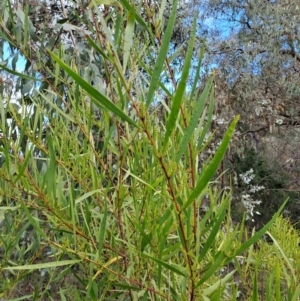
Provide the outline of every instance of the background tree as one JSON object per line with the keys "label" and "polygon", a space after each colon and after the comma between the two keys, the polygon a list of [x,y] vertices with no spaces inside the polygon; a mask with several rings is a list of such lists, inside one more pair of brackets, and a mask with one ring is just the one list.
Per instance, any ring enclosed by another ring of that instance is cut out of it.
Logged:
{"label": "background tree", "polygon": [[[237,162],[233,162],[237,153],[241,160],[248,157],[249,148],[254,149],[258,160],[262,160],[269,171],[267,178],[273,177],[275,181],[285,178],[284,183],[281,187],[273,188],[268,191],[268,200],[275,202],[284,195],[292,198],[291,206],[295,209],[294,221],[297,219],[299,204],[299,176],[300,166],[299,139],[300,105],[299,100],[300,92],[299,88],[300,52],[299,13],[300,9],[298,1],[269,1],[259,0],[233,1],[211,0],[198,2],[201,6],[201,10],[199,31],[208,36],[209,54],[207,58],[207,68],[216,67],[218,71],[216,82],[216,123],[223,123],[236,113],[241,115],[238,138],[232,145],[226,166],[230,168],[237,168]],[[246,172],[244,165],[244,171],[239,168],[235,170],[236,174]],[[249,160],[247,170],[252,168]]]}

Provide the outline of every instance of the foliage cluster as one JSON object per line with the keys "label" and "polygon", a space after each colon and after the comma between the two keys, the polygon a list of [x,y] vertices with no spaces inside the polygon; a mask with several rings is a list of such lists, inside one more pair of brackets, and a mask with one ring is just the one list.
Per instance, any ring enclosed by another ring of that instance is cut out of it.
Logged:
{"label": "foliage cluster", "polygon": [[[291,244],[297,243],[298,234],[279,218],[283,205],[262,229],[249,234],[243,222],[234,226],[231,221],[230,208],[230,193],[217,189],[212,180],[224,157],[238,120],[238,116],[233,119],[215,151],[199,166],[199,158],[208,148],[213,137],[210,131],[213,118],[214,94],[214,73],[210,76],[202,90],[199,80],[203,51],[199,50],[195,77],[190,77],[196,39],[196,20],[192,27],[179,82],[169,64],[180,52],[169,54],[170,41],[173,35],[178,1],[173,2],[168,20],[164,20],[165,0],[155,10],[145,2],[145,9],[140,14],[140,4],[123,1],[105,1],[104,10],[92,2],[84,12],[86,18],[74,13],[82,23],[80,28],[71,23],[69,16],[60,22],[74,44],[68,48],[62,39],[53,47],[44,43],[47,32],[38,33],[32,21],[28,2],[23,8],[14,2],[6,1],[1,8],[1,38],[10,45],[14,58],[17,52],[26,58],[25,72],[17,72],[14,60],[1,64],[2,69],[17,78],[15,89],[20,96],[3,89],[0,109],[1,123],[1,164],[0,175],[1,203],[0,272],[3,280],[0,285],[1,298],[8,300],[20,298],[30,300],[183,300],[242,300],[246,298],[259,299],[259,294],[273,298],[295,301],[300,294],[298,263],[298,254],[289,254],[281,245],[281,238],[276,235],[276,224],[290,232]],[[265,234],[272,238],[275,255],[266,266],[266,291],[258,286],[258,270],[263,259],[259,252],[268,246],[257,242]],[[172,94],[162,79],[169,77],[172,84]],[[38,271],[43,279],[33,284],[32,280]],[[81,46],[74,38],[73,30],[81,39]],[[204,212],[199,211],[205,201],[206,205]],[[276,261],[276,274],[272,272]],[[256,242],[260,248],[254,250]]]}

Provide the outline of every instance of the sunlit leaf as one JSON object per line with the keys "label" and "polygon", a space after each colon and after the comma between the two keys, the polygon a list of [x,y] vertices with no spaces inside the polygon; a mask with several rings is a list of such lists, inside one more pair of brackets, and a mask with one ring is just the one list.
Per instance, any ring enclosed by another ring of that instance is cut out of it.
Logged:
{"label": "sunlit leaf", "polygon": [[180,159],[180,158],[185,151],[188,145],[189,141],[197,126],[198,121],[201,114],[205,105],[207,97],[208,97],[213,82],[213,78],[211,78],[206,85],[201,95],[199,100],[196,104],[196,108],[192,115],[190,122],[188,126],[184,131],[184,135],[179,146],[178,151],[176,155],[175,160],[177,163]]}
{"label": "sunlit leaf", "polygon": [[206,169],[201,173],[200,177],[196,186],[192,193],[190,195],[187,202],[184,205],[182,209],[183,210],[189,206],[193,201],[193,200],[199,196],[211,179],[217,170],[223,158],[224,157],[231,138],[234,132],[235,127],[239,119],[239,116],[236,116],[229,127],[225,134],[221,143],[213,158]]}
{"label": "sunlit leaf", "polygon": [[0,64],[0,69],[2,69],[12,74],[25,79],[36,81],[42,81],[42,79],[40,79],[32,77],[26,75],[15,71],[8,68],[2,64]]}
{"label": "sunlit leaf", "polygon": [[11,270],[34,270],[41,269],[54,268],[67,265],[73,265],[77,263],[81,262],[81,260],[65,260],[61,261],[56,261],[44,263],[34,264],[18,266],[5,267],[2,269]]}
{"label": "sunlit leaf", "polygon": [[164,145],[166,145],[169,138],[175,127],[176,122],[182,101],[183,96],[185,92],[187,82],[189,74],[193,52],[195,38],[196,30],[196,20],[194,20],[192,31],[185,60],[185,61],[182,72],[180,81],[175,94],[172,104],[171,112],[167,121],[166,127],[166,131],[165,136]]}
{"label": "sunlit leaf", "polygon": [[134,121],[127,116],[127,115],[116,106],[112,103],[112,101],[102,94],[87,82],[79,75],[64,63],[54,54],[49,51],[49,53],[54,60],[59,64],[61,68],[65,70],[91,97],[92,95],[92,100],[96,106],[100,108],[103,106],[107,108],[108,110],[117,115],[122,119],[126,121],[135,126],[137,126]]}
{"label": "sunlit leaf", "polygon": [[148,107],[151,103],[153,99],[161,74],[168,51],[171,38],[173,29],[175,23],[175,19],[177,10],[177,0],[174,0],[172,4],[172,10],[169,19],[167,27],[163,37],[162,43],[158,57],[154,67],[153,73],[151,75],[151,80],[146,101],[146,106]]}
{"label": "sunlit leaf", "polygon": [[127,21],[127,25],[125,31],[124,39],[123,56],[123,72],[125,73],[128,61],[130,54],[131,47],[133,43],[134,30],[135,20],[134,16],[134,12],[130,11],[128,12]]}
{"label": "sunlit leaf", "polygon": [[168,263],[151,256],[145,253],[142,253],[142,256],[145,256],[154,261],[160,264],[168,270],[180,275],[185,276],[183,277],[188,277],[184,271],[184,268],[174,264],[170,264]]}

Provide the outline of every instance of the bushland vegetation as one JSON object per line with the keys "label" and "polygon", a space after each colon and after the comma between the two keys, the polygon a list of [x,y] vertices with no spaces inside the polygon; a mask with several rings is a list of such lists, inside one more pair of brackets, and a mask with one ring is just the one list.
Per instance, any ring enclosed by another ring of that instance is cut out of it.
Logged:
{"label": "bushland vegetation", "polygon": [[[269,155],[271,146],[279,143],[279,128],[297,137],[297,118],[293,115],[277,121],[280,109],[265,114],[266,106],[252,116],[243,106],[255,104],[247,100],[255,89],[262,90],[258,75],[254,82],[245,79],[245,68],[238,69],[242,74],[225,78],[222,59],[216,62],[210,57],[222,43],[214,42],[208,30],[206,40],[201,29],[206,23],[197,4],[160,1],[129,2],[125,0],[88,2],[38,1],[8,1],[1,2],[1,87],[0,116],[1,120],[0,219],[1,234],[0,247],[0,298],[6,300],[298,300],[300,294],[299,275],[300,271],[299,234],[291,218],[298,201],[297,180],[297,160],[289,157],[281,165],[280,161],[286,150],[292,154],[297,144],[292,143]],[[248,85],[246,97],[238,93],[240,79]],[[214,1],[209,5],[224,9]],[[240,37],[240,33],[232,33],[232,39]],[[256,117],[260,126],[254,129]],[[286,49],[278,54],[289,55]],[[264,131],[265,136],[256,136]]]}

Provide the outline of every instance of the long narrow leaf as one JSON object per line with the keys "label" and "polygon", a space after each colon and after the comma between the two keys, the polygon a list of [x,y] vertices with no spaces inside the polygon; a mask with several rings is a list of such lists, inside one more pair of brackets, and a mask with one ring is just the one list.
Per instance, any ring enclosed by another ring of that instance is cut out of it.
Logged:
{"label": "long narrow leaf", "polygon": [[300,294],[300,285],[298,285],[291,300],[291,301],[295,301],[300,300],[298,298]]}
{"label": "long narrow leaf", "polygon": [[[38,221],[32,214],[29,210],[28,208],[28,204],[25,204],[24,200],[25,199],[21,198],[22,212],[24,212],[28,220],[38,234],[44,238],[46,240],[48,239],[47,235],[44,232],[40,226],[39,227]],[[7,269],[9,269],[8,267]]]}
{"label": "long narrow leaf", "polygon": [[31,159],[32,152],[33,148],[34,145],[31,145],[30,149],[27,153],[25,157],[25,160],[22,162],[21,167],[19,171],[19,172],[14,180],[14,183],[16,183],[21,177],[26,169],[30,159]]}
{"label": "long narrow leaf", "polygon": [[98,91],[92,86],[87,82],[79,75],[75,72],[68,66],[60,60],[60,58],[56,56],[56,55],[49,51],[49,53],[54,60],[59,64],[61,68],[65,71],[84,89],[92,98],[93,103],[100,108],[103,106],[113,113],[115,114],[125,121],[137,127],[136,123],[121,110],[116,106],[112,103],[112,101]]}
{"label": "long narrow leaf", "polygon": [[17,45],[10,40],[1,30],[0,33],[0,38],[2,38],[2,40],[7,42],[8,44],[9,42],[9,45],[14,47],[17,48]]}
{"label": "long narrow leaf", "polygon": [[23,39],[24,37],[23,45],[24,49],[25,49],[29,48],[27,47],[28,37],[29,36],[28,33],[29,32],[28,17],[29,8],[28,4],[26,4],[24,12],[24,30]]}
{"label": "long narrow leaf", "polygon": [[205,127],[202,129],[201,134],[198,140],[197,150],[199,151],[203,146],[202,144],[207,133],[210,128],[212,120],[214,108],[214,86],[212,86],[212,88],[210,96],[210,101],[208,109],[207,120]]}
{"label": "long narrow leaf", "polygon": [[195,38],[196,30],[196,21],[195,19],[193,25],[192,34],[190,40],[183,69],[181,76],[181,79],[175,94],[170,114],[166,125],[166,130],[164,144],[165,146],[167,142],[175,127],[176,122],[180,108],[181,102],[182,102],[182,98],[185,92],[186,86],[187,81],[190,69],[193,52]]}
{"label": "long narrow leaf", "polygon": [[219,216],[217,220],[213,225],[213,227],[208,238],[207,238],[205,243],[200,253],[198,261],[202,261],[209,249],[214,242],[216,236],[224,219],[226,212],[227,204],[228,204],[226,200],[224,200],[219,209]]}
{"label": "long narrow leaf", "polygon": [[193,84],[190,95],[193,97],[195,92],[196,88],[200,75],[200,69],[204,55],[205,44],[204,42],[201,48],[198,60],[198,63],[196,72],[195,77],[193,83]]}
{"label": "long narrow leaf", "polygon": [[55,268],[60,266],[71,265],[72,265],[82,261],[80,260],[66,260],[62,261],[59,261],[44,263],[35,264],[18,266],[6,267],[2,268],[4,269],[9,270],[33,270],[47,268]]}
{"label": "long narrow leaf", "polygon": [[[120,0],[120,1],[128,11],[134,11],[134,16],[136,20],[142,27],[143,28],[148,32],[151,40],[153,40],[153,33],[144,21],[142,17],[135,11],[133,6],[129,4],[130,3],[126,0]],[[177,0],[176,2],[176,7],[177,5]],[[173,4],[174,6],[174,3]]]}
{"label": "long narrow leaf", "polygon": [[[226,285],[226,284],[232,277],[236,271],[237,270],[234,270],[229,273],[225,275],[226,276],[221,279],[216,281],[214,284],[203,290],[202,295],[204,296],[208,296],[214,293],[217,289]],[[218,298],[217,300],[219,300]]]}
{"label": "long narrow leaf", "polygon": [[169,47],[169,45],[172,35],[177,9],[177,4],[178,0],[174,0],[173,2],[172,9],[169,19],[167,27],[163,38],[162,43],[158,57],[153,71],[149,89],[148,92],[146,103],[146,108],[147,106],[148,108],[151,103],[160,78],[165,59],[166,59]]}
{"label": "long narrow leaf", "polygon": [[46,175],[47,187],[47,194],[50,196],[55,190],[56,189],[55,185],[56,179],[55,181],[56,171],[56,164],[55,151],[53,145],[52,137],[47,133],[47,137],[46,135],[48,145],[49,153],[49,165],[47,169]]}
{"label": "long narrow leaf", "polygon": [[280,246],[278,242],[272,234],[268,231],[265,233],[268,234],[268,235],[273,241],[276,247],[280,252],[285,260],[293,276],[295,283],[297,282],[294,268],[293,267],[292,263],[288,257],[285,253],[283,249]]}
{"label": "long narrow leaf", "polygon": [[214,260],[213,264],[211,264],[209,268],[204,274],[201,278],[201,280],[196,284],[196,288],[197,287],[206,282],[215,272],[217,270],[220,268],[227,257],[226,257],[225,253],[220,251],[216,256],[216,258],[214,258]]}
{"label": "long narrow leaf", "polygon": [[156,192],[155,188],[143,180],[139,177],[137,176],[132,172],[123,168],[123,169],[126,173],[125,177],[124,178],[128,177],[126,176],[129,175],[131,176],[140,182],[147,186]]}
{"label": "long narrow leaf", "polygon": [[[23,123],[20,134],[19,139],[19,143],[18,148],[20,148],[22,144],[22,142],[24,138],[26,130],[28,130],[27,125],[28,127],[29,120],[29,116],[25,116],[25,118],[23,118]],[[10,105],[11,107],[11,104]]]}
{"label": "long narrow leaf", "polygon": [[[169,98],[173,98],[172,94],[164,84],[163,84],[161,80],[159,80],[158,85],[166,94]],[[138,61],[141,66],[142,67],[143,67],[149,76],[151,76],[151,72],[148,66],[139,58],[138,57]]]}
{"label": "long narrow leaf", "polygon": [[[48,105],[52,107],[55,111],[63,116],[68,120],[72,122],[75,122],[73,116],[72,118],[71,114],[66,114],[57,104],[47,97],[48,96],[43,93],[39,93],[41,92],[37,91],[40,96],[45,100]],[[50,94],[54,94],[54,92],[50,90],[48,91]]]}
{"label": "long narrow leaf", "polygon": [[91,47],[93,47],[96,52],[100,53],[104,58],[109,60],[108,56],[104,53],[96,43],[91,39],[89,35],[86,34],[85,36],[87,40]]}
{"label": "long narrow leaf", "polygon": [[125,73],[128,61],[130,54],[130,52],[133,42],[135,20],[134,16],[134,12],[132,10],[128,12],[127,21],[127,25],[125,31],[124,41],[123,54],[123,71],[125,75]]}
{"label": "long narrow leaf", "polygon": [[225,154],[231,138],[233,134],[236,125],[239,119],[239,116],[236,116],[229,127],[225,134],[220,146],[219,147],[214,157],[208,167],[203,171],[197,184],[194,190],[189,197],[188,201],[185,203],[182,209],[183,210],[189,206],[193,201],[194,199],[198,197],[211,179],[217,170]]}
{"label": "long narrow leaf", "polygon": [[277,262],[275,270],[276,271],[275,274],[275,300],[277,301],[281,301],[281,273],[280,266],[279,262]]}
{"label": "long narrow leaf", "polygon": [[104,242],[106,226],[106,222],[108,213],[107,206],[107,199],[105,199],[104,213],[103,217],[101,221],[99,235],[98,245],[99,253],[100,251],[101,253]]}
{"label": "long narrow leaf", "polygon": [[97,190],[90,191],[84,194],[75,200],[74,204],[76,205],[84,201],[85,200],[86,200],[91,196],[96,193],[103,193],[103,189],[95,189]]}
{"label": "long narrow leaf", "polygon": [[42,79],[40,79],[32,77],[29,76],[15,71],[8,68],[2,64],[0,64],[0,69],[4,69],[3,70],[12,74],[19,77],[30,80],[37,81],[42,81]]}
{"label": "long narrow leaf", "polygon": [[199,120],[199,116],[200,116],[202,112],[207,98],[212,86],[213,80],[213,78],[211,78],[206,85],[204,90],[200,97],[200,98],[197,104],[197,107],[192,116],[189,124],[185,131],[184,137],[182,139],[177,153],[175,158],[175,162],[179,162],[180,158],[186,149],[188,145],[190,139],[196,127]]}
{"label": "long narrow leaf", "polygon": [[142,255],[147,257],[151,259],[159,264],[160,264],[166,268],[167,269],[174,272],[175,273],[181,275],[185,277],[188,277],[182,270],[180,266],[175,266],[177,265],[173,264],[172,265],[160,260],[145,253],[142,253]]}
{"label": "long narrow leaf", "polygon": [[172,300],[177,301],[181,301],[185,299],[180,298],[180,297],[174,288],[169,284],[168,283],[172,297]]}
{"label": "long narrow leaf", "polygon": [[257,268],[255,269],[254,280],[252,292],[252,301],[259,301],[258,289],[257,278]]}

